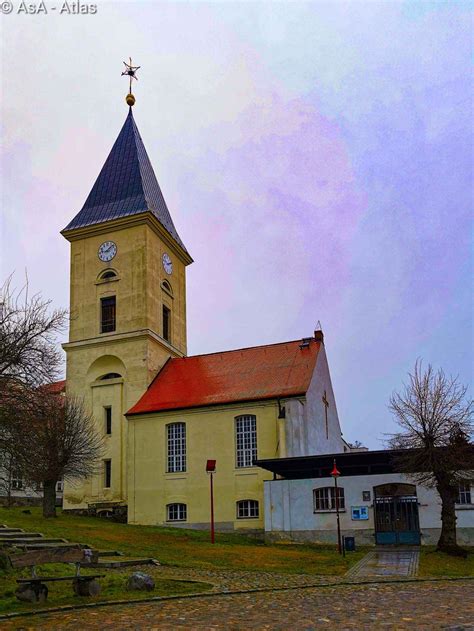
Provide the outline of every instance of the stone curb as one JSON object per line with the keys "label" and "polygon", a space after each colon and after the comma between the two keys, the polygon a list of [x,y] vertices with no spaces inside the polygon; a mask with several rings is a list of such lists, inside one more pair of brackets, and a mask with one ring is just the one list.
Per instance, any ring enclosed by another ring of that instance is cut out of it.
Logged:
{"label": "stone curb", "polygon": [[193,594],[181,595],[159,596],[140,599],[112,600],[93,603],[85,603],[74,605],[67,605],[45,609],[22,612],[14,612],[0,615],[0,621],[23,617],[28,617],[86,609],[91,609],[114,605],[136,605],[142,603],[163,602],[181,599],[210,598],[217,596],[228,596],[240,594],[287,591],[303,589],[348,586],[353,586],[377,584],[381,585],[390,584],[435,582],[450,582],[474,580],[474,576],[466,576],[464,577],[409,578],[378,580],[346,581],[307,584],[298,586],[257,588],[234,590],[203,592],[197,592]]}

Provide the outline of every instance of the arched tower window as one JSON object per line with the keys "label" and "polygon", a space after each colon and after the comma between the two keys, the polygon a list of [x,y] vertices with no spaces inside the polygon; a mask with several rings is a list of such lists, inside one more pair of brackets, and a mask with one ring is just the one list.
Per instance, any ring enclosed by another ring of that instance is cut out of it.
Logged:
{"label": "arched tower window", "polygon": [[113,379],[122,377],[123,376],[118,373],[112,372],[105,374],[98,379],[102,380]]}
{"label": "arched tower window", "polygon": [[113,269],[106,269],[100,273],[97,279],[100,282],[105,282],[113,280],[118,279],[118,275],[116,271]]}
{"label": "arched tower window", "polygon": [[173,297],[173,292],[172,287],[169,281],[165,279],[166,280],[163,280],[161,284],[161,288],[172,297]]}

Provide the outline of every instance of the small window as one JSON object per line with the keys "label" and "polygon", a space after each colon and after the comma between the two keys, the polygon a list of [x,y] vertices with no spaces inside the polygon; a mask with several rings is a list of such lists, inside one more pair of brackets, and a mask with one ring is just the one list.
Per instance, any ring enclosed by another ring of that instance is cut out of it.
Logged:
{"label": "small window", "polygon": [[99,280],[110,280],[118,277],[115,271],[111,270],[106,270],[106,271],[102,273],[99,277]]}
{"label": "small window", "polygon": [[56,487],[56,492],[63,492],[64,488],[64,484],[62,480],[61,480],[57,482]]}
{"label": "small window", "polygon": [[171,312],[169,308],[163,305],[162,323],[163,325],[163,337],[166,341],[171,342]]}
{"label": "small window", "polygon": [[471,486],[469,481],[463,481],[459,483],[458,491],[458,495],[456,501],[457,504],[466,505],[472,504]]}
{"label": "small window", "polygon": [[111,460],[104,460],[104,487],[106,488],[110,488],[111,486]]}
{"label": "small window", "polygon": [[167,473],[186,472],[186,424],[182,422],[179,422],[166,425],[167,433],[167,452],[168,456],[167,461]]}
{"label": "small window", "polygon": [[180,503],[176,503],[167,505],[167,521],[187,521],[187,505]]}
{"label": "small window", "polygon": [[[314,511],[336,511],[336,502],[335,487],[325,487],[317,489],[313,490]],[[341,510],[345,510],[345,506],[344,489],[339,487],[338,488],[338,500],[339,504],[338,508]]]}
{"label": "small window", "polygon": [[111,296],[109,297],[101,298],[101,333],[112,332],[116,330],[116,296]]}
{"label": "small window", "polygon": [[257,458],[257,442],[256,419],[255,415],[246,415],[235,418],[236,446],[236,463],[237,467],[249,467],[253,466],[254,462]]}
{"label": "small window", "polygon": [[259,517],[259,505],[258,501],[254,500],[242,500],[237,502],[237,519],[254,519]]}
{"label": "small window", "polygon": [[107,435],[111,435],[112,431],[112,408],[109,406],[105,407],[104,406],[105,420],[105,432]]}

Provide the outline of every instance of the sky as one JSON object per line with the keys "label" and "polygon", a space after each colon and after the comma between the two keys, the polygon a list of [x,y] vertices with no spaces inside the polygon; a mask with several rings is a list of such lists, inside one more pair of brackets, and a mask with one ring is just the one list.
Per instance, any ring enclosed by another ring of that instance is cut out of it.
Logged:
{"label": "sky", "polygon": [[27,272],[31,290],[40,292],[59,308],[69,306],[69,244],[58,234],[80,210],[125,120],[127,80],[119,75],[128,56],[139,66],[134,115],[178,232],[195,261],[187,270],[188,354],[195,354],[310,337],[320,320],[344,438],[379,449],[396,426],[388,408],[389,395],[400,388],[418,357],[469,384],[472,377],[472,203],[473,199],[472,4],[460,2],[359,2],[98,2],[95,14],[62,14],[63,2],[45,2],[47,14],[24,14],[15,0],[11,14],[0,15],[2,106],[0,280],[14,272],[14,284],[21,285]]}

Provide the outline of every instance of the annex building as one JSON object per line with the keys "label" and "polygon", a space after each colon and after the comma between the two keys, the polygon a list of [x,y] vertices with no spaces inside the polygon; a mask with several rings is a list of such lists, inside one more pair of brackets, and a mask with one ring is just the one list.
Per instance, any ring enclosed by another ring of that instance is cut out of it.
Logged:
{"label": "annex building", "polygon": [[186,268],[194,261],[177,232],[134,119],[131,105],[126,120],[83,207],[61,233],[70,243],[70,339],[64,346],[67,356],[67,394],[82,396],[92,411],[106,446],[100,472],[80,485],[65,484],[63,508],[73,510],[93,508],[104,511],[126,507],[129,523],[207,527],[209,520],[209,488],[205,468],[207,459],[217,460],[215,518],[218,529],[263,528],[263,482],[273,475],[256,465],[254,460],[342,452],[348,448],[342,437],[327,361],[322,330],[300,340],[191,357],[187,357],[186,308]]}

